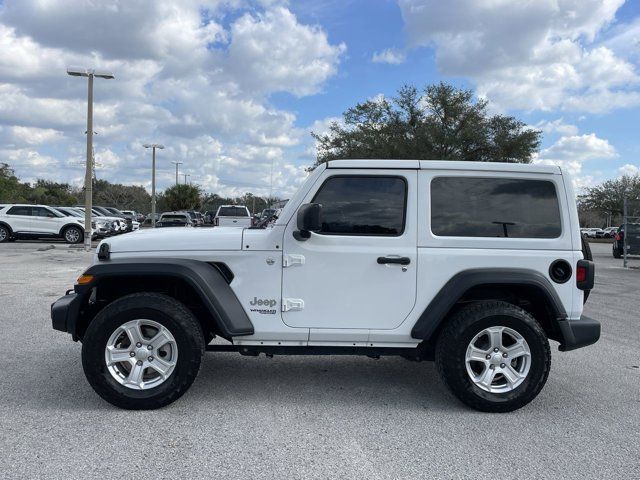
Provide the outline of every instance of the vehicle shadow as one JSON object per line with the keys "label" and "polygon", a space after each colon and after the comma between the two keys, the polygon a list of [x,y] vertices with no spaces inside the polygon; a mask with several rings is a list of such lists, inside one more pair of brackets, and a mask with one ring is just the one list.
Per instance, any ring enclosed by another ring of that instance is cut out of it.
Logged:
{"label": "vehicle shadow", "polygon": [[[232,404],[234,409],[252,409],[266,406],[275,407],[294,404],[299,408],[361,407],[365,408],[424,409],[431,411],[446,411],[467,410],[446,389],[438,375],[433,362],[411,362],[397,357],[383,357],[378,360],[362,357],[340,356],[306,356],[244,357],[236,353],[209,353],[204,356],[199,376],[184,397],[165,409],[191,410],[228,408]],[[116,409],[104,401],[92,390],[83,373],[80,360],[80,348],[61,347],[49,352],[47,359],[33,363],[28,375],[10,375],[5,378],[0,406],[15,409],[33,408],[46,410],[85,411]],[[40,385],[34,392],[33,385]]]}

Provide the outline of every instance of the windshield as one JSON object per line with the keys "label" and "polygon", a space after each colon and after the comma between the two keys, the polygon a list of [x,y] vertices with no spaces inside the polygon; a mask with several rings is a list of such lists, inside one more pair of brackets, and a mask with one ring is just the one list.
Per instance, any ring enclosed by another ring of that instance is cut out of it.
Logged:
{"label": "windshield", "polygon": [[175,220],[183,221],[187,221],[187,217],[184,215],[163,215],[161,218],[162,221],[170,220],[177,221]]}
{"label": "windshield", "polygon": [[220,207],[218,212],[218,216],[228,216],[245,217],[249,216],[248,210],[244,207],[238,207],[231,206],[227,207]]}

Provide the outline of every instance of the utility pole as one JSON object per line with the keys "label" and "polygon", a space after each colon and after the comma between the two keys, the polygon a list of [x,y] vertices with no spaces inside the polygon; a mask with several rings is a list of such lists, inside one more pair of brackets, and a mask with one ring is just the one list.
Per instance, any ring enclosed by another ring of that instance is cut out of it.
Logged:
{"label": "utility pole", "polygon": [[173,161],[171,163],[175,164],[176,168],[175,179],[175,184],[178,185],[179,181],[178,182],[179,174],[179,165],[183,164],[185,162],[181,162]]}
{"label": "utility pole", "polygon": [[94,77],[109,79],[113,79],[114,75],[109,72],[99,72],[92,69],[87,69],[67,67],[67,75],[76,76],[87,77],[88,81],[87,112],[87,128],[86,151],[85,182],[85,204],[84,239],[85,251],[91,251],[92,224],[92,203],[93,163],[93,144],[92,140],[93,136],[93,85]]}
{"label": "utility pole", "polygon": [[164,146],[161,144],[144,144],[143,147],[152,149],[152,209],[151,213],[152,219],[152,227],[156,228],[155,227],[156,223],[156,197],[155,188],[156,158],[156,149],[164,149]]}
{"label": "utility pole", "polygon": [[184,173],[186,174],[182,174],[184,178],[184,183],[186,186],[187,182],[187,177],[191,176],[192,175],[188,174]]}
{"label": "utility pole", "polygon": [[623,220],[624,224],[623,241],[623,268],[627,268],[628,264],[627,255],[627,244],[628,228],[627,205],[627,198],[626,193],[623,197]]}

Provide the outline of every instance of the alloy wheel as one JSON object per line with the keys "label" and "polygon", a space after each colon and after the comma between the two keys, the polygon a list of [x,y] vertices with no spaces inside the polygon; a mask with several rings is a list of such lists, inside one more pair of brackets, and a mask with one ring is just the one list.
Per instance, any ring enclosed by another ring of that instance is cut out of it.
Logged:
{"label": "alloy wheel", "polygon": [[481,389],[491,393],[507,393],[520,386],[527,376],[531,365],[531,351],[525,339],[518,332],[511,328],[503,326],[493,326],[482,330],[472,339],[467,348],[465,356],[466,370],[473,383]]}

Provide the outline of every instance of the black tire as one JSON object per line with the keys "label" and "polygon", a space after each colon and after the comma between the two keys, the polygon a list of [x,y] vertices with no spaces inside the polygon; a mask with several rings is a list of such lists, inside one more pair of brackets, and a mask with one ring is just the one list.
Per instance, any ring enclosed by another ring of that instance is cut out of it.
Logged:
{"label": "black tire", "polygon": [[[466,306],[459,310],[449,319],[438,339],[436,347],[436,363],[438,371],[451,392],[464,403],[474,409],[485,412],[509,412],[520,408],[532,401],[539,393],[547,380],[551,363],[551,351],[545,332],[534,318],[526,311],[509,303],[498,301],[487,301]],[[504,326],[515,330],[526,340],[531,352],[529,372],[523,382],[511,391],[503,393],[492,393],[479,388],[471,379],[466,369],[465,356],[468,345],[479,332],[491,326]]]}
{"label": "black tire", "polygon": [[[583,257],[586,260],[593,261],[592,253],[589,242],[585,237],[586,236],[581,235],[581,242]],[[583,293],[583,305],[587,300],[591,290],[585,290]]]}
{"label": "black tire", "polygon": [[3,225],[0,225],[0,243],[6,242],[10,241],[11,236],[11,232],[9,228]]}
{"label": "black tire", "polygon": [[66,243],[71,244],[76,244],[84,242],[84,231],[78,227],[72,226],[66,228],[63,232],[63,237]]}
{"label": "black tire", "polygon": [[[83,338],[82,355],[82,363],[85,374],[92,387],[103,399],[120,408],[145,410],[160,408],[174,402],[186,392],[197,376],[205,346],[201,326],[191,312],[181,303],[171,297],[156,293],[137,293],[126,296],[114,301],[99,312],[90,324]],[[105,349],[110,336],[121,324],[134,319],[145,319],[152,320],[166,327],[174,336],[179,352],[176,365],[173,371],[165,381],[156,387],[145,390],[134,390],[124,386],[115,380],[107,368],[105,357]]]}

